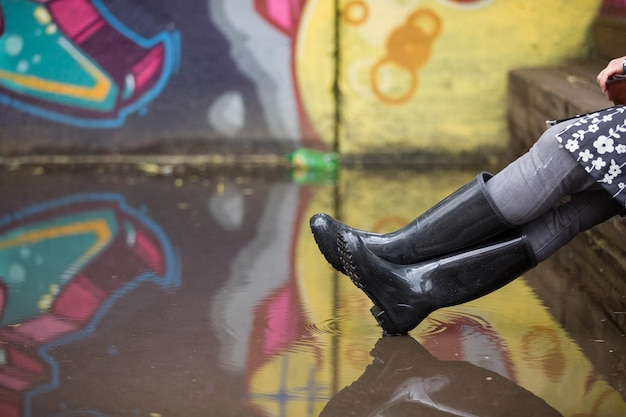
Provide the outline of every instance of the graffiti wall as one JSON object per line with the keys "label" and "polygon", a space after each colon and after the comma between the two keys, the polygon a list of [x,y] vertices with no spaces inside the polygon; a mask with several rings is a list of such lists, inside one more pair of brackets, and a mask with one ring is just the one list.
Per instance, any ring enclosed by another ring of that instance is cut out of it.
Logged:
{"label": "graffiti wall", "polygon": [[462,152],[482,148],[502,148],[506,143],[505,107],[506,71],[517,66],[552,65],[588,55],[588,31],[600,0],[553,1],[479,0],[339,0],[335,1],[299,0],[212,1],[175,3],[158,0],[0,0],[0,141],[4,154],[39,151],[98,150],[120,151],[195,144],[259,142],[337,146],[344,152],[395,152],[400,150]]}

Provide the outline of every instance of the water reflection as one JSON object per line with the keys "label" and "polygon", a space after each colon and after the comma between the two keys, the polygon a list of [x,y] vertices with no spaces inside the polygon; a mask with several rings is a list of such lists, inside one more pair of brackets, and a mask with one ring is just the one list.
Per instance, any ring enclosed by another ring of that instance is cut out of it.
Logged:
{"label": "water reflection", "polygon": [[0,230],[0,417],[61,416],[195,416],[218,415],[277,417],[335,415],[351,411],[397,417],[415,415],[417,408],[455,415],[511,415],[520,410],[548,410],[539,415],[614,417],[626,415],[625,401],[584,356],[579,347],[555,321],[523,277],[483,299],[435,312],[406,338],[380,338],[382,332],[369,314],[370,300],[325,262],[311,235],[307,221],[314,212],[329,212],[359,228],[381,231],[398,227],[476,175],[471,171],[426,172],[394,171],[393,176],[378,172],[342,171],[338,185],[299,185],[280,175],[246,171],[177,173],[154,176],[131,170],[63,171],[44,173],[24,169],[1,172]]}
{"label": "water reflection", "polygon": [[165,289],[174,288],[178,285],[177,264],[170,244],[161,229],[140,213],[129,207],[120,195],[88,193],[49,201],[43,204],[27,207],[0,218],[0,304],[0,383],[5,394],[0,400],[0,416],[31,415],[30,398],[40,393],[57,389],[61,383],[57,359],[48,353],[55,347],[73,343],[90,336],[117,300],[143,283],[151,282]]}
{"label": "water reflection", "polygon": [[322,410],[320,417],[342,416],[383,416],[387,417],[417,415],[424,416],[478,416],[482,417],[499,416],[563,416],[542,399],[496,373],[463,361],[442,361],[432,355],[411,336],[385,337],[379,339],[371,352],[372,362],[358,379],[335,395]]}

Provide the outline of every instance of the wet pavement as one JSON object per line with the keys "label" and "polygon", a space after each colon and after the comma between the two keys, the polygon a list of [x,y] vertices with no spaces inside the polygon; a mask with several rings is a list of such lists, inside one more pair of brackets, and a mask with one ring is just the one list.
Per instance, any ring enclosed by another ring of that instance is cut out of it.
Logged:
{"label": "wet pavement", "polygon": [[[309,232],[308,219],[315,212],[328,212],[357,227],[381,232],[401,226],[477,174],[474,170],[375,171],[341,170],[339,180],[307,184],[307,178],[290,176],[281,169],[188,169],[147,164],[137,167],[54,169],[32,166],[0,171],[0,417],[53,416],[144,417],[245,416],[297,417],[318,416],[585,416],[614,417],[626,415],[625,370],[611,368],[611,356],[624,354],[623,338],[603,337],[593,320],[605,321],[584,297],[576,297],[566,277],[544,266],[480,300],[435,312],[407,337],[381,337],[381,331],[369,313],[370,300],[325,262]],[[553,314],[552,306],[564,303],[580,317],[590,317],[589,333],[569,334],[564,318]],[[545,281],[562,289],[568,300],[544,299],[533,283]]]}

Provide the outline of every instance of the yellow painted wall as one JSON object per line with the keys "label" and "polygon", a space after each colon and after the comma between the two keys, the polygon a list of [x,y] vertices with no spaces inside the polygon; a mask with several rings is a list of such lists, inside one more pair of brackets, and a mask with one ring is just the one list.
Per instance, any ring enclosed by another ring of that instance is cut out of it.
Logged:
{"label": "yellow painted wall", "polygon": [[333,144],[336,102],[333,93],[333,78],[337,61],[341,95],[338,107],[340,118],[338,144],[341,151],[349,154],[368,153],[429,152],[453,154],[484,148],[497,151],[505,148],[508,137],[505,117],[507,72],[516,67],[551,66],[586,57],[590,46],[590,27],[600,4],[600,0],[491,0],[483,1],[419,0],[340,0],[339,61],[334,54],[334,1],[309,0],[306,4],[295,45],[295,75],[303,107],[316,133],[323,142]]}

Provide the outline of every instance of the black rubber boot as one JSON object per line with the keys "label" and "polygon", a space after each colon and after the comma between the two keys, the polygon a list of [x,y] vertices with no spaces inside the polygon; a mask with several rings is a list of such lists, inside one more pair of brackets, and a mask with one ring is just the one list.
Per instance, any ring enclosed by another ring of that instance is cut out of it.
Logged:
{"label": "black rubber boot", "polygon": [[431,208],[400,230],[386,234],[371,233],[349,227],[326,214],[317,214],[311,217],[310,226],[318,247],[330,264],[340,272],[345,272],[337,251],[337,234],[348,230],[359,236],[367,248],[376,255],[388,261],[399,264],[409,264],[418,262],[463,248],[483,240],[512,227],[491,204],[487,195],[485,183],[492,175],[487,173],[482,173],[473,180]]}
{"label": "black rubber boot", "polygon": [[405,334],[418,325],[427,315],[439,308],[461,304],[488,294],[508,283],[536,265],[535,257],[525,235],[516,230],[512,230],[460,252],[449,254],[411,265],[400,265],[389,262],[377,256],[369,250],[357,234],[349,231],[342,231],[337,238],[338,250],[344,269],[355,285],[364,291],[373,302],[372,313],[387,335]]}
{"label": "black rubber boot", "polygon": [[337,393],[322,410],[320,417],[371,416],[399,417],[404,416],[470,416],[493,417],[499,416],[516,417],[557,417],[562,415],[542,399],[499,374],[463,361],[441,361],[432,355],[413,338],[408,336],[392,338],[386,337],[379,339],[371,353],[373,360],[360,378]]}

